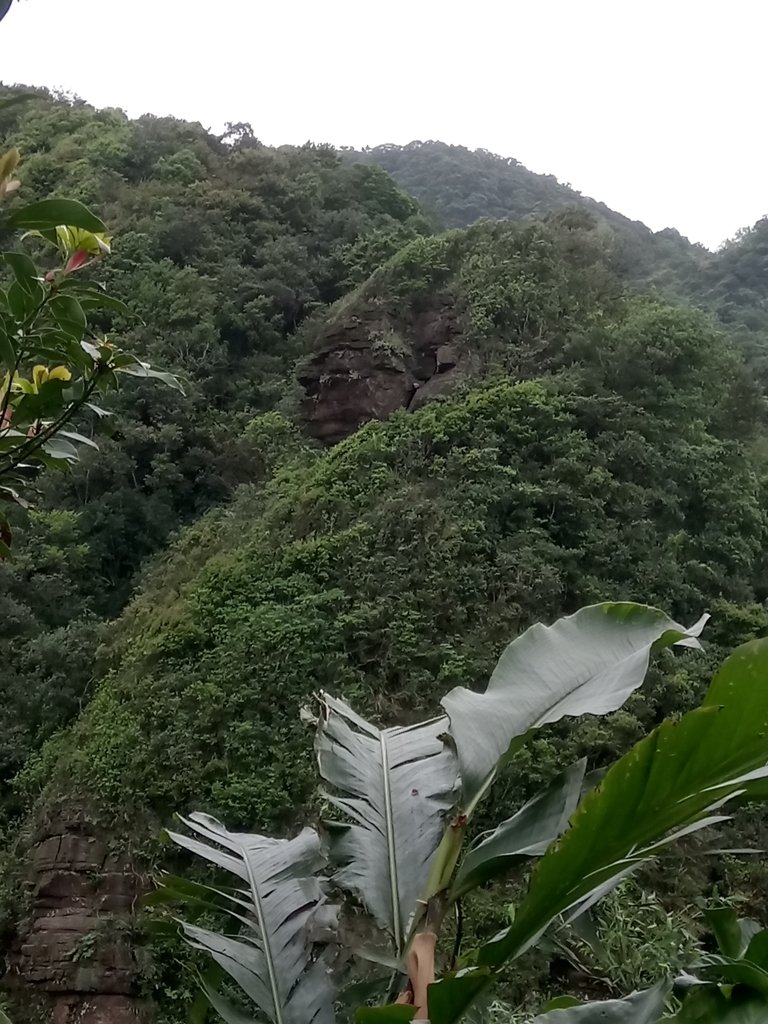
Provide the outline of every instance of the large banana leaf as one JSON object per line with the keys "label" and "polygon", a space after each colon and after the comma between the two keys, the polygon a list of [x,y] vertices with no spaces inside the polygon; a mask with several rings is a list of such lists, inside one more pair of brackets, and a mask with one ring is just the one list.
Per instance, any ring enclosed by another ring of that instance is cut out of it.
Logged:
{"label": "large banana leaf", "polygon": [[[276,1024],[332,1024],[334,992],[325,962],[314,956],[309,935],[311,927],[327,912],[322,884],[314,873],[325,865],[318,834],[308,827],[293,839],[275,839],[252,834],[230,832],[213,817],[197,813],[181,819],[200,839],[173,832],[168,834],[180,846],[233,874],[247,885],[233,894],[216,892],[229,902],[229,911],[236,925],[237,937],[182,923],[189,944],[210,954],[267,1018]],[[207,991],[214,1007],[229,1024],[240,1024],[247,1019],[216,992]]]}
{"label": "large banana leaf", "polygon": [[608,770],[599,786],[587,794],[572,817],[570,827],[536,865],[527,896],[519,908],[514,923],[479,951],[479,963],[494,967],[531,946],[557,916],[566,912],[578,913],[630,871],[675,838],[723,819],[716,813],[730,797],[764,793],[760,782],[768,776],[768,639],[745,644],[727,660],[713,682],[703,706],[683,716],[678,722],[665,722]]}
{"label": "large banana leaf", "polygon": [[499,767],[513,754],[528,731],[567,716],[608,713],[619,708],[644,679],[652,650],[676,644],[695,645],[708,616],[687,630],[655,608],[626,602],[591,605],[549,626],[534,625],[508,646],[498,663],[483,695],[458,686],[441,701],[450,719],[450,731],[455,740],[460,766],[463,810],[468,813],[489,787]]}
{"label": "large banana leaf", "polygon": [[342,887],[356,894],[382,928],[393,937],[398,957],[404,949],[409,920],[426,881],[432,858],[445,830],[449,815],[454,807],[457,775],[456,757],[445,740],[447,720],[442,718],[412,726],[380,730],[354,713],[345,702],[322,693],[322,714],[316,737],[316,749],[321,777],[331,788],[324,794],[350,821],[328,823],[331,840],[331,859],[340,866],[333,879]]}

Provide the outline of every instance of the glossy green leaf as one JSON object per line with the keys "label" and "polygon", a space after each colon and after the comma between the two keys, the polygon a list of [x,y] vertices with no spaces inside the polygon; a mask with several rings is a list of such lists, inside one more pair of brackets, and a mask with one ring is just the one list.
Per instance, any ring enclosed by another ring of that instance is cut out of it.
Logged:
{"label": "glossy green leaf", "polygon": [[[16,358],[17,354],[14,342],[5,329],[4,326],[0,325],[0,368],[4,368],[9,372],[13,370],[16,364]],[[0,371],[0,379],[5,375]]]}
{"label": "glossy green leaf", "polygon": [[24,508],[28,508],[29,504],[15,489],[5,485],[0,485],[0,500],[11,502]]}
{"label": "glossy green leaf", "polygon": [[124,365],[116,365],[115,368],[117,372],[126,374],[137,377],[145,377],[159,380],[168,386],[183,393],[183,389],[180,382],[176,376],[170,373],[153,369],[148,365],[137,360]]}
{"label": "glossy green leaf", "polygon": [[751,962],[747,959],[732,959],[720,956],[707,957],[706,962],[700,970],[702,977],[711,980],[721,981],[731,985],[741,985],[757,991],[764,997],[768,997],[768,972],[756,964]]}
{"label": "glossy green leaf", "polygon": [[553,998],[546,1003],[543,1012],[545,1014],[556,1009],[566,1009],[582,1005],[582,1001],[574,997],[566,995],[562,995]]}
{"label": "glossy green leaf", "polygon": [[52,338],[46,334],[45,339],[36,338],[26,339],[26,347],[29,362],[42,362],[51,365],[59,365],[66,364],[69,355],[67,347],[63,342],[60,347],[56,347],[56,342],[61,339]]}
{"label": "glossy green leaf", "polygon": [[103,222],[78,201],[69,199],[45,199],[24,206],[14,210],[4,218],[5,225],[11,229],[40,230],[64,225],[92,232],[102,233],[107,230]]}
{"label": "glossy green leaf", "polygon": [[451,892],[453,899],[462,896],[474,888],[510,870],[516,863],[527,858],[542,856],[550,845],[565,828],[580,799],[587,761],[583,758],[558,775],[548,787],[530,800],[513,816],[500,824],[494,831],[480,836],[468,851],[460,864]]}
{"label": "glossy green leaf", "polygon": [[62,331],[79,342],[84,336],[87,326],[87,319],[82,307],[77,299],[69,294],[60,294],[50,300],[49,306],[54,317]]}
{"label": "glossy green leaf", "polygon": [[14,429],[6,428],[0,432],[0,452],[9,451],[16,448],[26,440],[27,435],[23,432]]}
{"label": "glossy green leaf", "polygon": [[707,703],[676,721],[663,723],[610,768],[599,785],[582,800],[567,831],[537,864],[526,896],[512,925],[479,950],[479,963],[495,966],[530,947],[558,915],[581,910],[673,839],[723,819],[716,812],[729,797],[749,790],[750,782],[768,775],[768,639],[743,645],[725,662],[709,690],[727,703]]}
{"label": "glossy green leaf", "polygon": [[720,953],[726,957],[735,958],[741,957],[745,954],[750,942],[761,930],[759,923],[748,919],[739,919],[735,911],[729,907],[708,909],[704,911],[704,918],[714,934]]}
{"label": "glossy green leaf", "polygon": [[119,382],[117,376],[112,370],[105,370],[100,367],[96,380],[96,387],[99,392],[103,394],[119,389]]}
{"label": "glossy green leaf", "polygon": [[[745,958],[768,971],[768,930],[761,930],[754,934],[744,955]],[[750,925],[755,922],[749,922]]]}
{"label": "glossy green leaf", "polygon": [[38,324],[38,330],[36,334],[27,334],[25,338],[25,346],[32,362],[45,362],[50,367],[62,365],[77,370],[87,369],[92,365],[90,360],[77,340],[57,326],[48,325],[42,326]]}
{"label": "glossy green leaf", "polygon": [[101,419],[110,417],[114,414],[108,410],[106,410],[91,402],[86,402],[84,407],[88,409]]}
{"label": "glossy green leaf", "polygon": [[428,1011],[430,1024],[452,1024],[463,1019],[467,1011],[478,997],[485,992],[491,979],[490,972],[481,970],[466,970],[443,978],[428,987]]}
{"label": "glossy green leaf", "polygon": [[90,438],[77,432],[62,429],[58,431],[56,436],[65,438],[76,443],[98,450],[98,445]]}
{"label": "glossy green leaf", "polygon": [[69,383],[58,379],[52,379],[44,382],[36,393],[32,392],[23,394],[18,398],[14,398],[14,424],[19,427],[27,426],[39,419],[53,418],[62,410],[66,403],[64,395]]}
{"label": "glossy green leaf", "polygon": [[52,458],[69,462],[77,462],[79,459],[77,449],[72,443],[61,437],[57,434],[46,441],[43,445],[43,451]]}
{"label": "glossy green leaf", "polygon": [[81,290],[77,289],[77,298],[83,309],[103,309],[118,313],[128,318],[136,320],[140,319],[136,313],[124,302],[102,292],[93,289]]}
{"label": "glossy green leaf", "polygon": [[402,1024],[413,1020],[416,1011],[413,1006],[391,1004],[386,1006],[376,1007],[365,1007],[358,1009],[355,1015],[355,1024]]}
{"label": "glossy green leaf", "polygon": [[7,292],[7,298],[8,308],[17,323],[25,323],[36,311],[40,307],[43,297],[42,288],[38,287],[38,291],[27,289],[21,286],[18,281],[13,281]]}
{"label": "glossy green leaf", "polygon": [[706,622],[706,616],[688,630],[657,609],[621,601],[590,606],[549,626],[535,624],[509,646],[499,661],[483,694],[459,686],[442,699],[459,756],[464,809],[469,811],[488,788],[496,774],[532,730],[570,715],[604,714],[617,709],[644,680],[652,650],[679,644],[698,646],[697,638]]}
{"label": "glossy green leaf", "polygon": [[32,260],[26,254],[15,252],[5,252],[2,257],[11,270],[16,281],[22,289],[32,295],[36,295],[40,289],[39,276],[38,270]]}
{"label": "glossy green leaf", "polygon": [[763,997],[750,993],[742,994],[738,991],[728,996],[716,987],[700,986],[689,990],[678,1013],[666,1020],[671,1024],[728,1024],[764,1024],[768,1018],[768,1003]]}

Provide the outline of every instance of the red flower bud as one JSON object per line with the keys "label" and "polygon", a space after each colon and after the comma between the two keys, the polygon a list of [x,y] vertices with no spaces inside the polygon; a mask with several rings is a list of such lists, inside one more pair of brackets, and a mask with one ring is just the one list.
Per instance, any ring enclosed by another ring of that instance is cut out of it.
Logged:
{"label": "red flower bud", "polygon": [[69,273],[77,270],[83,267],[89,260],[90,255],[87,250],[77,249],[70,257],[64,269],[66,273]]}

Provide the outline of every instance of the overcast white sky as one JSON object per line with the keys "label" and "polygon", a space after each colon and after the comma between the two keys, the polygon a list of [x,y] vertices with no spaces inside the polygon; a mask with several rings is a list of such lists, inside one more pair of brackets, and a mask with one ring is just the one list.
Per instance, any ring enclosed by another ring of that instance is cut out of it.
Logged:
{"label": "overcast white sky", "polygon": [[655,229],[671,226],[712,247],[768,212],[768,0],[386,0],[205,0],[20,0],[0,26],[0,80],[72,90],[96,105],[119,106],[133,116],[146,111],[197,120],[217,130],[226,121],[251,121],[257,136],[267,143],[299,143],[310,140],[357,146],[435,138],[513,156],[535,171],[547,172]]}

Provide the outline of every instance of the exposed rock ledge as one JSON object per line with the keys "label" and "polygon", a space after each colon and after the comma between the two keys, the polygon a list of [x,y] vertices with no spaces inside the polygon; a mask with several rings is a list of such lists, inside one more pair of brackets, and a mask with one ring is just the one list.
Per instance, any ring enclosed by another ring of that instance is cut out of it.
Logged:
{"label": "exposed rock ledge", "polygon": [[40,1013],[52,1024],[136,1024],[142,1019],[135,993],[136,966],[129,947],[126,923],[141,888],[140,881],[130,870],[124,857],[111,851],[98,836],[92,820],[80,809],[63,809],[39,831],[30,856],[31,913],[21,926],[17,943],[11,953],[6,985],[25,1002],[38,1003],[34,1024],[43,1024]]}
{"label": "exposed rock ledge", "polygon": [[303,415],[309,434],[326,443],[334,443],[348,436],[368,421],[385,419],[398,409],[414,409],[449,391],[479,369],[479,361],[463,344],[462,318],[451,296],[435,298],[428,309],[403,315],[371,302],[348,316],[332,322],[318,336],[315,351],[306,361],[298,375],[305,392]]}

